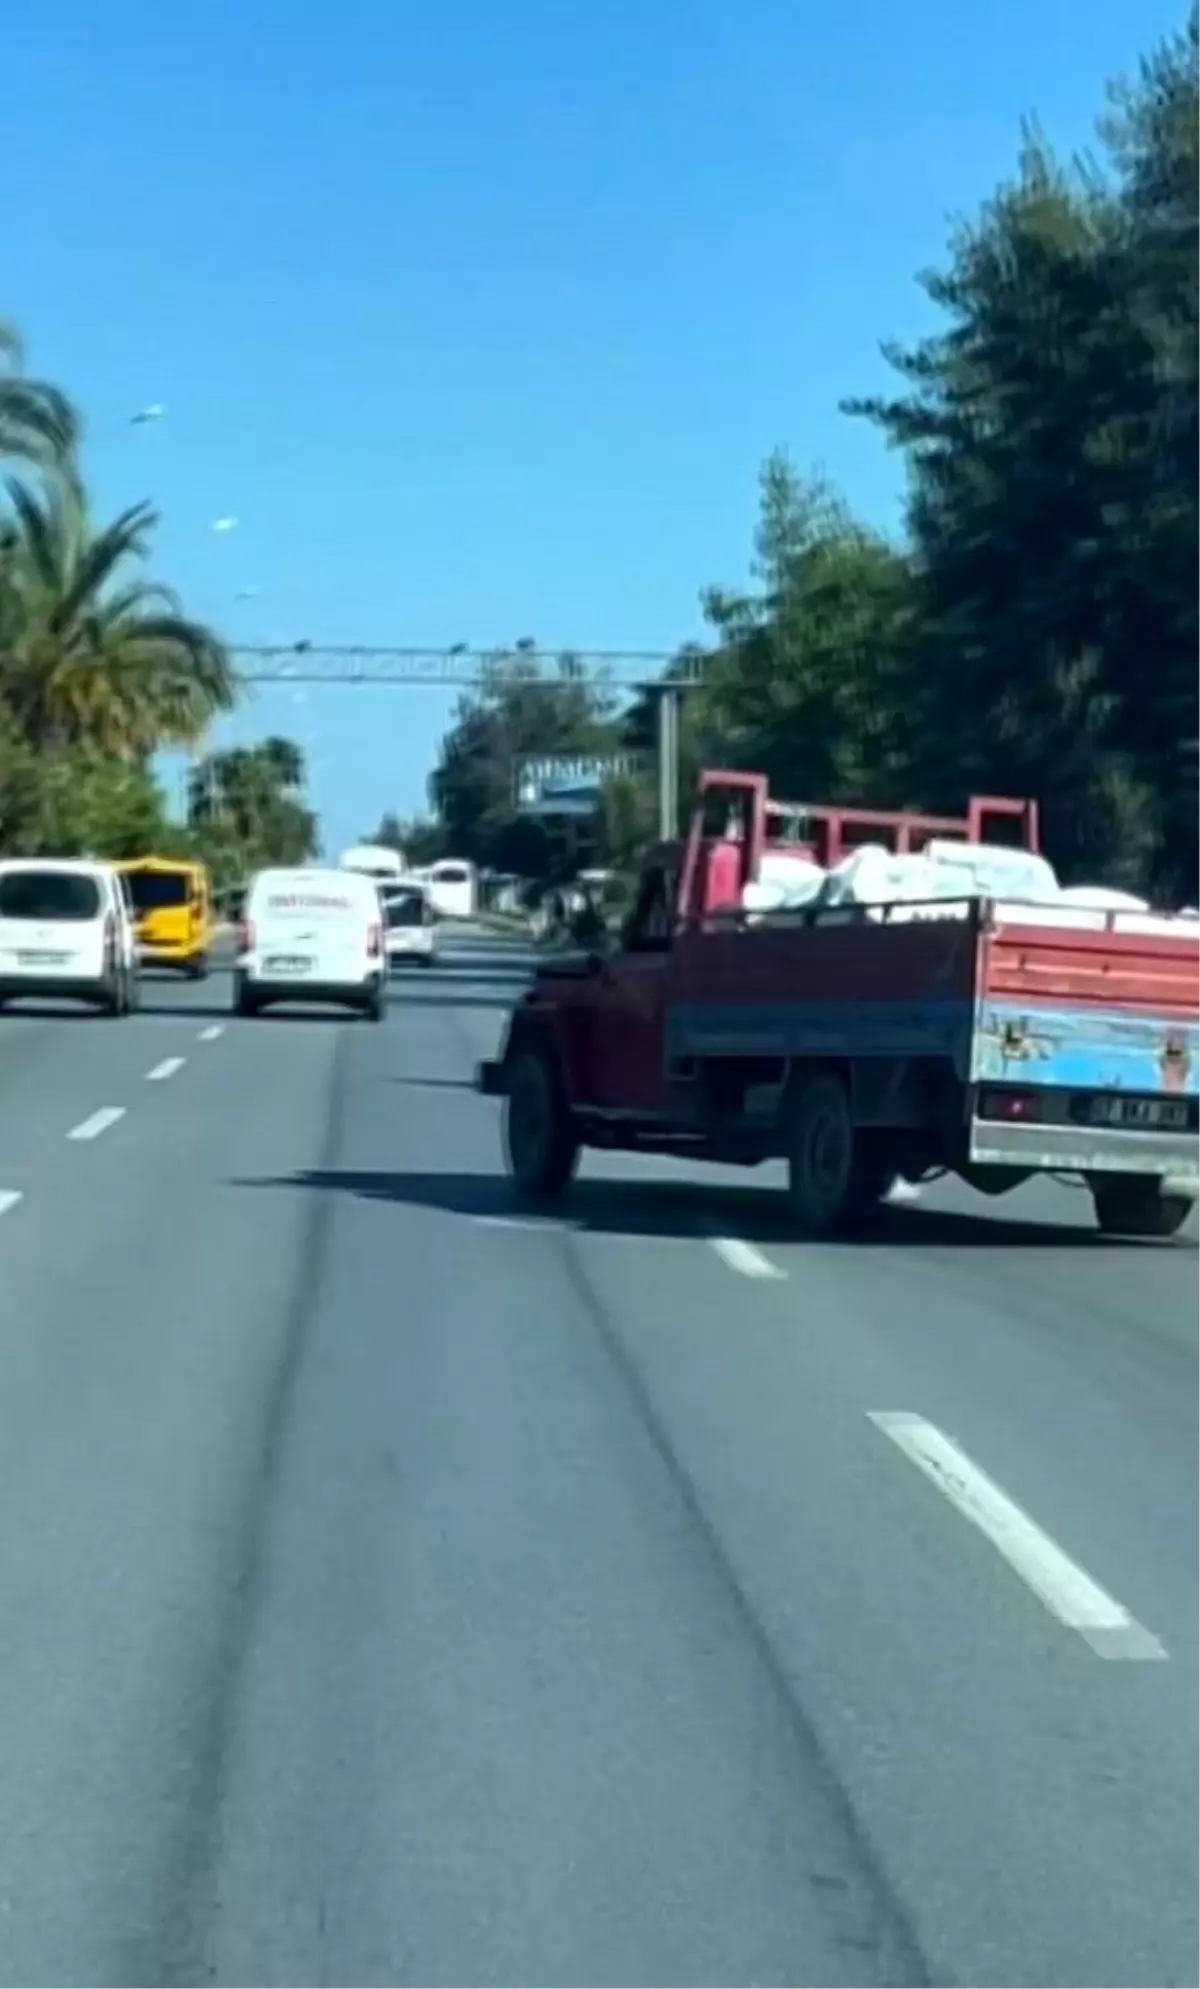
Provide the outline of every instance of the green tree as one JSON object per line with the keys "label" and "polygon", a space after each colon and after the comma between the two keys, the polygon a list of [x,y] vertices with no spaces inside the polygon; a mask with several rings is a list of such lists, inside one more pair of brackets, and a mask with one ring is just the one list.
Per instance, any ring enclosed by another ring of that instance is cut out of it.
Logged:
{"label": "green tree", "polygon": [[10,510],[0,570],[0,693],[23,734],[41,751],[87,745],[116,756],[143,757],[165,744],[193,744],[216,713],[231,708],[235,684],[228,654],[210,630],[186,618],[176,597],[164,588],[125,578],[123,568],[146,557],[157,515],[149,505],[133,506],[100,531],[92,531],[82,494],[72,481],[50,481],[42,493],[18,479],[8,480]]}
{"label": "green tree", "polygon": [[910,666],[913,772],[925,799],[944,805],[970,788],[1036,793],[1043,801],[1050,852],[1063,870],[1195,890],[1196,811],[1178,747],[1196,732],[1196,353],[1197,349],[1196,16],[1184,34],[1149,60],[1138,81],[1117,91],[1117,114],[1106,128],[1110,168],[1060,165],[1036,130],[1028,131],[1016,179],[955,234],[948,268],[924,280],[948,324],[911,350],[887,349],[906,389],[897,399],[854,404],[907,453],[911,476],[910,521],[919,594]]}
{"label": "green tree", "polygon": [[24,350],[19,333],[11,321],[0,319],[0,458],[12,458],[51,467],[61,467],[69,463],[78,440],[79,428],[77,413],[66,395],[49,383],[28,377],[24,369]]}
{"label": "green tree", "polygon": [[383,815],[377,828],[362,839],[366,843],[395,850],[404,856],[411,867],[418,868],[431,864],[447,853],[444,833],[439,823],[421,818],[404,821],[396,813],[388,812]]}
{"label": "green tree", "polygon": [[913,581],[906,556],[854,521],[841,501],[821,479],[803,479],[778,451],[763,466],[753,592],[739,595],[710,589],[704,604],[718,641],[688,707],[694,734],[707,739],[723,764],[758,766],[790,800],[903,800],[905,769],[905,668]]}
{"label": "green tree", "polygon": [[454,724],[443,742],[439,763],[430,782],[430,798],[449,852],[482,865],[532,876],[547,875],[555,860],[556,836],[542,823],[522,816],[517,805],[516,777],[521,757],[602,752],[615,745],[615,701],[608,687],[592,680],[576,656],[562,656],[551,670],[544,667],[525,644],[492,660],[481,686],[460,698]]}
{"label": "green tree", "polygon": [[257,746],[216,752],[199,762],[189,775],[188,820],[194,837],[208,852],[214,874],[222,886],[259,867],[276,864],[286,866],[306,863],[318,853],[317,823],[304,798],[305,767],[302,750],[292,741],[273,736]]}

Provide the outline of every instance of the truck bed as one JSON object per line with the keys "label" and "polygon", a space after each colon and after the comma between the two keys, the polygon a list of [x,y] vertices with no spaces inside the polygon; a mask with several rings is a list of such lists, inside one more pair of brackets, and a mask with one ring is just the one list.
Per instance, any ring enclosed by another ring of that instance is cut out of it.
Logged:
{"label": "truck bed", "polygon": [[959,917],[914,918],[912,906],[886,908],[882,919],[778,918],[755,925],[714,922],[680,934],[669,963],[665,1008],[667,1062],[723,1056],[931,1057],[949,1060],[964,1084],[1000,1079],[1034,1085],[1196,1096],[1200,1056],[1200,945],[1189,930],[1122,930],[1104,913],[1049,924],[1045,908],[975,905]]}

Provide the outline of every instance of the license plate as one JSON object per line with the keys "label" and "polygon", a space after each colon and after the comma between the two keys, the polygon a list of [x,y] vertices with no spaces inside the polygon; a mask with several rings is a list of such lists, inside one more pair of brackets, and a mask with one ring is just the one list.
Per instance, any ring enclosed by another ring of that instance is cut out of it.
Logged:
{"label": "license plate", "polygon": [[1091,1115],[1093,1123],[1116,1127],[1173,1130],[1186,1130],[1188,1125],[1188,1105],[1186,1100],[1107,1097],[1099,1097],[1092,1100]]}
{"label": "license plate", "polygon": [[314,963],[310,956],[268,956],[264,964],[267,971],[272,974],[280,974],[288,976],[302,976],[310,972]]}
{"label": "license plate", "polygon": [[66,963],[70,957],[68,953],[60,951],[33,950],[19,952],[17,956],[19,965],[32,967],[43,966],[60,966]]}

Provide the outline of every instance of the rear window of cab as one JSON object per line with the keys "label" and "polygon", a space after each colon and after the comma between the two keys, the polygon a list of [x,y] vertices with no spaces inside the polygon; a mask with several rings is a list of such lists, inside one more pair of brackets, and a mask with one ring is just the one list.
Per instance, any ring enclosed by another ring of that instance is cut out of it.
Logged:
{"label": "rear window of cab", "polygon": [[431,922],[427,901],[424,894],[417,891],[409,890],[396,893],[389,893],[384,900],[385,917],[389,929],[408,927],[419,927]]}
{"label": "rear window of cab", "polygon": [[99,918],[102,908],[99,887],[96,878],[86,873],[52,870],[27,869],[0,873],[0,918],[52,922],[87,922]]}
{"label": "rear window of cab", "polygon": [[123,874],[127,881],[132,902],[139,913],[162,909],[178,908],[187,904],[194,890],[188,873],[167,871],[128,871]]}

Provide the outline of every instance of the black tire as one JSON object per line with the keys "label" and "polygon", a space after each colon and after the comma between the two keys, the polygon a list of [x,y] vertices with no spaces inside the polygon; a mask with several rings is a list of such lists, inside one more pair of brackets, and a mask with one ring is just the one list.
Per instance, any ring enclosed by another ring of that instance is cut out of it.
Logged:
{"label": "black tire", "polygon": [[362,1007],[364,1018],[374,1023],[382,1023],[386,1014],[386,1001],[383,983],[378,983]]}
{"label": "black tire", "polygon": [[788,1168],[787,1199],[794,1227],[799,1236],[815,1239],[834,1232],[862,1213],[861,1185],[866,1178],[856,1165],[855,1132],[846,1086],[833,1074],[822,1073],[798,1079],[786,1104],[786,1156]]}
{"label": "black tire", "polygon": [[576,1129],[563,1092],[559,1070],[550,1050],[534,1045],[518,1052],[508,1068],[504,1112],[504,1145],[507,1170],[520,1197],[535,1203],[553,1202],[561,1197],[575,1172],[580,1150]]}
{"label": "black tire", "polygon": [[141,1008],[142,988],[140,976],[135,970],[129,970],[126,979],[126,1008],[127,1014],[136,1012]]}
{"label": "black tire", "polygon": [[97,1006],[102,1015],[110,1019],[121,1019],[128,1014],[128,1004],[124,974],[118,966],[106,980],[103,990],[97,1000]]}
{"label": "black tire", "polygon": [[187,962],[186,975],[189,980],[198,982],[203,981],[208,977],[209,969],[209,963],[206,955],[202,954]]}
{"label": "black tire", "polygon": [[1123,1235],[1134,1238],[1168,1238],[1176,1234],[1185,1223],[1194,1205],[1190,1197],[1164,1193],[1155,1178],[1119,1178],[1109,1181],[1093,1181],[1092,1194],[1098,1227],[1105,1235]]}
{"label": "black tire", "polygon": [[251,1018],[258,1015],[261,1005],[258,995],[250,985],[245,975],[237,975],[235,979],[234,1000],[234,1010],[237,1015],[244,1018]]}

